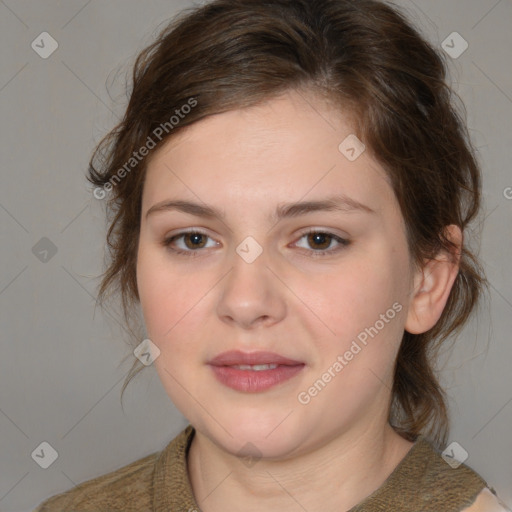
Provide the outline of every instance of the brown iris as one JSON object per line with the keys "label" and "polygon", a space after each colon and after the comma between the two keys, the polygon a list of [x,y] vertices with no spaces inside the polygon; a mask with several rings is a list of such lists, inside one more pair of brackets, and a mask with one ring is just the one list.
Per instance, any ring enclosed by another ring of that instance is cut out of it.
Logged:
{"label": "brown iris", "polygon": [[332,236],[329,235],[324,233],[309,233],[307,239],[308,237],[308,241],[311,245],[320,244],[324,246],[322,247],[316,247],[319,249],[327,249],[329,246],[331,242]]}
{"label": "brown iris", "polygon": [[[190,249],[195,249],[202,248],[203,246],[196,243],[199,239],[200,242],[202,236],[204,243],[206,243],[206,240],[207,236],[201,233],[188,233],[183,235],[183,240],[185,241],[185,245]],[[187,240],[191,239],[192,240],[191,245],[187,244]]]}

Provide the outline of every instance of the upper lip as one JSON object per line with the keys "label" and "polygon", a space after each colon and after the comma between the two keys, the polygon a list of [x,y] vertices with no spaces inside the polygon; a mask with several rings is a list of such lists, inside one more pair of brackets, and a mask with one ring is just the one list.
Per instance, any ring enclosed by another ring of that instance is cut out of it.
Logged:
{"label": "upper lip", "polygon": [[217,366],[247,365],[270,364],[290,365],[291,366],[304,364],[302,362],[287,358],[275,353],[262,351],[258,352],[244,352],[237,350],[231,350],[218,355],[209,361],[209,364]]}

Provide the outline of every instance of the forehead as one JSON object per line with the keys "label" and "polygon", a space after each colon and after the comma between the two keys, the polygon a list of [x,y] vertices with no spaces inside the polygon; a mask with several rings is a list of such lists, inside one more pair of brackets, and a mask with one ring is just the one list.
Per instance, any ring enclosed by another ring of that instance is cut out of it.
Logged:
{"label": "forehead", "polygon": [[311,95],[307,97],[302,93],[290,92],[254,107],[230,111],[208,117],[189,126],[183,131],[172,137],[157,150],[148,165],[143,198],[145,209],[169,197],[180,197],[210,204],[226,209],[230,206],[264,209],[284,201],[315,200],[334,194],[344,194],[377,210],[393,206],[394,195],[385,172],[357,140],[349,116]]}

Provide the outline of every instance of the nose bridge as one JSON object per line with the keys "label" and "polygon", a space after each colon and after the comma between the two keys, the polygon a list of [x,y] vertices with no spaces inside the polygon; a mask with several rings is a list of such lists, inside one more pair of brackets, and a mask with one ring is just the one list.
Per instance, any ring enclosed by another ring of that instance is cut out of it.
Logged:
{"label": "nose bridge", "polygon": [[281,317],[284,312],[284,301],[279,284],[269,269],[268,252],[254,237],[248,236],[237,245],[231,260],[232,265],[231,270],[226,277],[218,305],[218,313],[221,318],[248,326],[263,319],[267,321],[275,321]]}
{"label": "nose bridge", "polygon": [[267,279],[269,271],[267,267],[268,263],[268,249],[264,250],[263,246],[252,236],[248,236],[235,247],[234,253],[231,259],[232,267],[228,281],[228,287],[230,292],[234,292],[240,297],[245,297],[247,301],[260,300],[257,298],[267,294],[268,279]]}

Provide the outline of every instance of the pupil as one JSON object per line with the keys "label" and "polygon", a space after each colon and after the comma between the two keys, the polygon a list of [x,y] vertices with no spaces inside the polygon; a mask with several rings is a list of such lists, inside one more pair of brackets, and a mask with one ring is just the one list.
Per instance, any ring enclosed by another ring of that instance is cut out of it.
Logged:
{"label": "pupil", "polygon": [[189,235],[189,238],[191,241],[192,248],[197,248],[199,245],[195,243],[197,242],[200,242],[201,237],[203,237],[204,236],[200,233],[194,233]]}
{"label": "pupil", "polygon": [[[310,235],[310,240],[313,240],[313,244],[319,244],[325,246],[326,244],[327,248],[329,246],[329,242],[326,243],[325,240],[329,238],[329,236],[325,234],[317,233]],[[320,241],[317,240],[320,239]]]}

